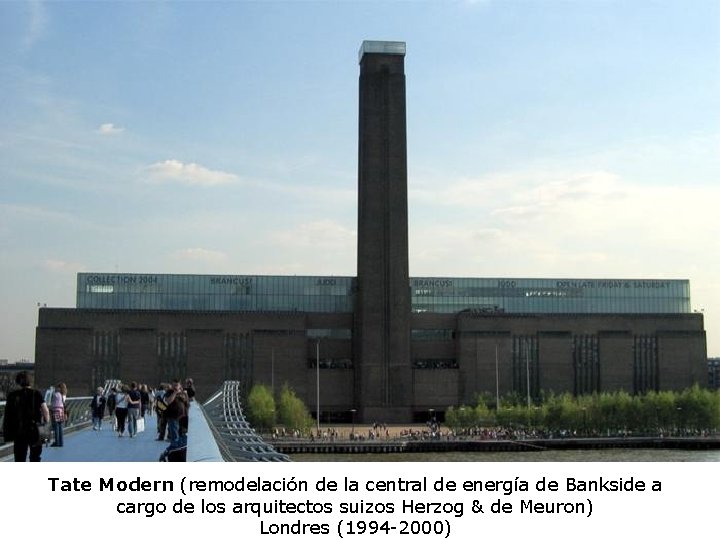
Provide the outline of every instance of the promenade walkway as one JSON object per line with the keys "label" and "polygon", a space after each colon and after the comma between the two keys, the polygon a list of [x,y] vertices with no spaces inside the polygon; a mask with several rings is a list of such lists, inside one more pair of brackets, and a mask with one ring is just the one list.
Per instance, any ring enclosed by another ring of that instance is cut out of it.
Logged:
{"label": "promenade walkway", "polygon": [[[90,426],[65,434],[63,447],[44,447],[42,454],[42,462],[156,462],[169,443],[165,441],[157,441],[156,416],[145,416],[146,429],[131,439],[126,431],[122,438],[113,429],[113,425],[108,416],[105,420],[101,431],[93,431]],[[187,461],[223,461],[209,427],[201,411],[197,406],[192,406],[190,411]],[[12,455],[8,455],[0,461],[12,461]]]}
{"label": "promenade walkway", "polygon": [[[237,381],[225,381],[220,389],[202,404],[194,400],[189,409],[189,425],[187,449],[187,461],[252,461],[275,462],[290,461],[287,456],[278,452],[255,432],[244,416],[241,398],[241,384]],[[73,407],[70,412],[71,428],[65,432],[65,444],[62,448],[46,447],[41,460],[51,462],[156,462],[168,446],[168,442],[156,441],[156,417],[146,415],[146,427],[144,432],[131,439],[127,434],[120,438],[113,430],[109,418],[104,422],[102,430],[94,431],[90,426],[90,396],[69,399]],[[0,461],[12,460],[12,444],[0,445]],[[117,386],[120,382],[108,380],[105,389]],[[0,401],[0,418],[4,413],[4,403]]]}

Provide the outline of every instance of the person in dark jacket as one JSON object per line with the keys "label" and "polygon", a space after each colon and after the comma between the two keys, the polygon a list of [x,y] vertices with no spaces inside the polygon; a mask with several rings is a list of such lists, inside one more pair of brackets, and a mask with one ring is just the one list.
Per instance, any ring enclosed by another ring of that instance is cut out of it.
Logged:
{"label": "person in dark jacket", "polygon": [[43,442],[39,430],[39,424],[47,424],[50,420],[49,410],[41,392],[32,388],[32,382],[31,375],[26,371],[21,371],[16,375],[15,382],[20,388],[9,393],[6,402],[5,412],[3,420],[3,435],[5,442],[14,442],[14,461],[19,462],[25,462],[29,451],[30,462],[40,462]]}
{"label": "person in dark jacket", "polygon": [[113,425],[113,429],[117,429],[116,417],[115,413],[117,398],[117,389],[113,386],[108,394],[106,400],[106,405],[108,410],[108,414]]}
{"label": "person in dark jacket", "polygon": [[157,429],[158,435],[156,440],[161,441],[165,439],[167,428],[167,420],[164,414],[167,408],[167,403],[164,398],[167,391],[167,385],[162,382],[156,392],[154,401],[157,418]]}
{"label": "person in dark jacket", "polygon": [[174,381],[172,386],[166,391],[164,399],[167,405],[164,415],[167,421],[167,427],[170,444],[166,450],[161,454],[160,461],[186,461],[189,399],[180,381]]}
{"label": "person in dark jacket", "polygon": [[184,384],[184,390],[187,396],[189,401],[193,401],[196,393],[194,385],[194,382],[192,378],[187,378]]}
{"label": "person in dark jacket", "polygon": [[150,398],[150,393],[146,384],[141,384],[139,388],[141,399],[140,417],[144,419],[146,412],[150,411],[149,410]]}
{"label": "person in dark jacket", "polygon": [[93,430],[102,430],[102,421],[105,414],[106,400],[105,396],[103,394],[103,387],[97,387],[96,394],[93,398],[90,404],[92,415]]}

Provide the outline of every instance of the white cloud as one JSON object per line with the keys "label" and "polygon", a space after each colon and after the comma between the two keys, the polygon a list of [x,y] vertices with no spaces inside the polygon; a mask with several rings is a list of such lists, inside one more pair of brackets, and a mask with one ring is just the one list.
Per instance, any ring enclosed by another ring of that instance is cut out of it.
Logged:
{"label": "white cloud", "polygon": [[290,229],[269,233],[265,242],[256,241],[252,249],[256,255],[246,257],[248,264],[254,266],[258,273],[348,275],[355,274],[356,232],[333,220],[327,219],[299,224]]}
{"label": "white cloud", "polygon": [[16,204],[8,204],[0,203],[0,224],[15,225],[21,223],[32,223],[56,225],[60,223],[65,224],[76,224],[80,222],[77,216],[69,213],[58,211],[40,206]]}
{"label": "white cloud", "polygon": [[153,164],[145,168],[150,181],[161,183],[165,182],[186,184],[187,185],[212,186],[236,182],[239,181],[239,177],[231,173],[209,169],[194,163],[184,163],[180,161],[172,159]]}
{"label": "white cloud", "polygon": [[44,267],[48,270],[54,273],[73,274],[85,271],[85,267],[82,263],[61,260],[57,259],[48,259],[44,261]]}
{"label": "white cloud", "polygon": [[331,220],[320,220],[302,224],[291,230],[275,233],[273,237],[276,243],[288,247],[311,247],[323,249],[343,249],[350,245],[354,246],[356,239],[356,232],[347,228],[340,224]]}
{"label": "white cloud", "polygon": [[96,132],[102,135],[114,135],[119,134],[125,131],[125,129],[120,127],[115,126],[113,123],[104,123],[98,128]]}
{"label": "white cloud", "polygon": [[42,2],[38,0],[33,0],[27,3],[29,10],[30,20],[28,30],[23,39],[23,48],[27,50],[31,48],[44,37],[48,22],[48,14]]}
{"label": "white cloud", "polygon": [[[449,181],[445,178],[418,182],[421,187],[410,190],[410,196],[415,200],[436,205],[464,207],[477,207],[498,206],[499,201],[510,202],[531,201],[533,206],[540,204],[549,205],[563,199],[573,200],[586,199],[593,196],[620,197],[623,193],[618,176],[605,171],[519,171],[508,173],[493,173],[477,178],[461,178]],[[507,204],[510,208],[516,204]]]}
{"label": "white cloud", "polygon": [[700,275],[695,269],[698,264],[710,269],[720,264],[716,254],[720,251],[720,224],[715,217],[720,186],[639,184],[607,171],[523,172],[438,183],[436,191],[425,185],[422,191],[414,193],[417,219],[410,226],[412,273],[420,275],[455,275],[551,277],[571,275],[575,277],[673,277],[694,279]]}

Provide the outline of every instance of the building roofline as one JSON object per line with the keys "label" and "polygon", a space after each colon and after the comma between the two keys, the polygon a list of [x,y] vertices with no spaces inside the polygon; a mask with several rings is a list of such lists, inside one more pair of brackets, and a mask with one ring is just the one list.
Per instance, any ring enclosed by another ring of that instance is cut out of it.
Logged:
{"label": "building roofline", "polygon": [[359,52],[358,62],[360,63],[365,54],[380,54],[405,56],[406,52],[406,43],[402,41],[380,41],[366,40],[362,42]]}

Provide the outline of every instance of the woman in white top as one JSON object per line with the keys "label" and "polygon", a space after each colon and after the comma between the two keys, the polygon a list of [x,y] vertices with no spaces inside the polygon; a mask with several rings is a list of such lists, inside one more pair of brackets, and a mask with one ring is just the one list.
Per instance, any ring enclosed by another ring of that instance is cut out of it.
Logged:
{"label": "woman in white top", "polygon": [[118,390],[115,397],[116,401],[115,413],[117,421],[117,429],[119,438],[123,436],[125,429],[125,424],[128,412],[128,404],[127,387],[123,385]]}

